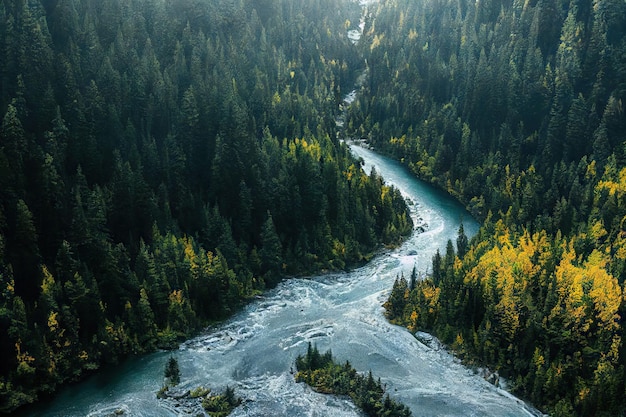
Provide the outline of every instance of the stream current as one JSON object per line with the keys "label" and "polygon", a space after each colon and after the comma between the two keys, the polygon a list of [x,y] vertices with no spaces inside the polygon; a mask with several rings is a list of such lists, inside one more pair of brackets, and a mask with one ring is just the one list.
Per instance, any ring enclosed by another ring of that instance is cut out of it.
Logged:
{"label": "stream current", "polygon": [[[461,220],[469,237],[476,233],[479,226],[462,207],[447,195],[416,179],[400,164],[357,145],[350,145],[354,154],[363,159],[366,173],[374,166],[388,184],[396,186],[409,201],[416,228],[423,227],[424,231],[415,231],[398,250],[382,252],[366,265],[348,272],[288,279],[255,300],[229,320],[184,343],[173,354],[180,364],[182,387],[192,389],[200,385],[220,390],[229,385],[246,401],[234,411],[233,416],[362,416],[349,400],[316,393],[303,384],[294,382],[293,368],[296,356],[305,353],[309,341],[323,351],[330,348],[339,362],[349,360],[358,371],[370,371],[385,384],[390,394],[410,407],[414,416],[530,416],[538,413],[507,392],[492,385],[463,365],[435,342],[424,345],[404,328],[390,324],[384,317],[382,306],[396,277],[402,273],[408,278],[414,265],[423,274],[429,270],[432,257],[437,249],[444,252],[448,239],[455,240]],[[114,369],[106,370],[76,385],[65,388],[50,402],[28,412],[30,416],[110,416],[116,413],[126,416],[177,416],[188,415],[157,399],[155,394],[163,384],[163,372],[170,353],[160,352],[130,360]]]}

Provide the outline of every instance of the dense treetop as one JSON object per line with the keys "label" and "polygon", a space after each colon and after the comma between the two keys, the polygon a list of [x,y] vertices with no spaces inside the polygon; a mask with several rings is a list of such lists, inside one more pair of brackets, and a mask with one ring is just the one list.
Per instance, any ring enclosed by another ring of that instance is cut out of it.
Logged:
{"label": "dense treetop", "polygon": [[371,12],[361,48],[367,59],[370,76],[346,123],[355,134],[367,136],[374,146],[403,160],[417,175],[442,187],[460,199],[476,217],[486,222],[469,247],[461,232],[456,251],[452,243],[433,259],[432,277],[413,287],[400,277],[387,305],[389,317],[415,329],[433,330],[469,360],[493,367],[511,379],[515,391],[553,415],[617,415],[624,413],[626,356],[624,342],[625,229],[626,129],[626,3],[620,0],[450,1],[385,0]]}
{"label": "dense treetop", "polygon": [[342,95],[353,83],[362,61],[346,33],[360,17],[360,7],[352,2],[316,1],[99,0],[13,0],[0,2],[0,334],[0,410],[10,411],[65,382],[129,354],[175,345],[177,340],[213,320],[223,318],[239,304],[285,275],[324,269],[339,269],[363,260],[382,243],[395,244],[411,230],[411,221],[399,192],[385,186],[379,175],[367,176],[337,139],[335,118]]}
{"label": "dense treetop", "polygon": [[410,327],[433,330],[468,359],[497,369],[514,383],[513,389],[553,415],[615,415],[624,412],[626,385],[625,320],[626,220],[626,4],[621,0],[385,0],[370,7],[360,43],[354,47],[345,34],[359,20],[360,8],[355,2],[236,0],[11,0],[0,3],[0,333],[0,409],[11,410],[86,372],[130,354],[168,345],[207,322],[223,317],[241,302],[287,274],[345,266],[366,258],[379,243],[396,243],[412,226],[399,192],[386,187],[379,175],[366,176],[337,139],[335,121],[339,101],[365,64],[366,80],[346,119],[346,130],[401,160],[419,176],[446,189],[462,201],[485,226],[470,243],[463,234],[433,261],[432,276],[424,281],[398,279],[387,305],[389,317]]}

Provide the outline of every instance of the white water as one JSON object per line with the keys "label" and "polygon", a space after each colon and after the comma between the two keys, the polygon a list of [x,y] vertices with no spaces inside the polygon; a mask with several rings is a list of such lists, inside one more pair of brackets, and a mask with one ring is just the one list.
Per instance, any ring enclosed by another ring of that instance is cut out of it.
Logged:
{"label": "white water", "polygon": [[[373,164],[389,183],[393,183],[412,203],[414,221],[425,226],[426,232],[414,235],[397,250],[381,254],[368,264],[351,272],[286,280],[225,323],[183,344],[173,355],[179,360],[182,376],[182,386],[192,388],[202,385],[217,389],[230,385],[247,401],[234,412],[233,416],[357,416],[361,415],[347,399],[317,394],[304,385],[295,383],[292,372],[296,355],[306,353],[307,342],[313,342],[323,351],[330,347],[340,361],[349,360],[358,371],[370,370],[384,382],[391,395],[408,405],[416,416],[527,416],[533,413],[523,402],[495,387],[462,365],[444,350],[425,346],[404,329],[387,323],[381,307],[398,273],[409,275],[415,264],[420,272],[426,272],[436,248],[444,251],[448,239],[455,239],[461,217],[468,236],[477,232],[477,225],[462,208],[449,197],[416,180],[399,164],[358,146],[352,146],[353,152],[364,159],[367,172]],[[29,416],[108,416],[121,409],[125,416],[172,416],[188,415],[168,407],[154,395],[163,383],[163,371],[170,353],[157,353],[132,360],[114,370],[106,371],[60,393],[53,402],[29,412]]]}

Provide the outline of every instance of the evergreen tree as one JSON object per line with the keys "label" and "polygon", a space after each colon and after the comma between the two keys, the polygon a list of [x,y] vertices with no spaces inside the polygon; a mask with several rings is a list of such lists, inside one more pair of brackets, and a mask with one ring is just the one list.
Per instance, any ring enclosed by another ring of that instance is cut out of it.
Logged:
{"label": "evergreen tree", "polygon": [[180,382],[180,371],[178,361],[171,355],[165,367],[164,376],[167,382],[172,385],[178,385]]}
{"label": "evergreen tree", "polygon": [[464,227],[462,222],[459,227],[458,234],[456,241],[457,255],[460,259],[464,256],[468,249],[469,245],[469,241],[464,231]]}
{"label": "evergreen tree", "polygon": [[387,316],[392,320],[403,315],[408,297],[408,291],[409,291],[407,282],[403,275],[396,278],[390,295],[388,300],[385,304],[386,312]]}
{"label": "evergreen tree", "polygon": [[268,212],[268,216],[263,226],[261,234],[261,249],[259,253],[261,260],[263,269],[266,273],[270,283],[273,282],[280,273],[281,269],[282,250],[280,240],[277,234],[271,214]]}
{"label": "evergreen tree", "polygon": [[16,294],[20,296],[26,301],[34,301],[38,296],[41,277],[40,270],[40,264],[41,260],[38,245],[38,237],[32,213],[24,200],[18,199],[16,206],[15,219],[12,243],[13,243],[12,252],[9,253],[9,260],[13,267],[14,276],[18,279],[15,280],[15,288]]}
{"label": "evergreen tree", "polygon": [[409,283],[409,288],[408,286],[409,291],[413,291],[416,288],[418,276],[417,273],[417,267],[415,264],[411,272]]}

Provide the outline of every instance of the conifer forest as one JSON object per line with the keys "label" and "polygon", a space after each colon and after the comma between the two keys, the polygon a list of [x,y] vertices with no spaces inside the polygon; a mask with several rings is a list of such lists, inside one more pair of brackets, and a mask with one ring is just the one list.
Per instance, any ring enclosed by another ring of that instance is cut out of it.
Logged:
{"label": "conifer forest", "polygon": [[[9,413],[54,394],[61,387],[135,355],[172,348],[212,324],[224,319],[284,279],[325,271],[344,271],[369,261],[381,248],[398,246],[415,229],[406,200],[374,170],[366,173],[343,139],[354,138],[403,163],[415,176],[453,195],[482,224],[478,234],[468,239],[461,225],[457,239],[433,257],[427,276],[398,276],[384,307],[390,322],[435,335],[468,365],[490,368],[506,378],[511,392],[552,416],[626,416],[626,298],[626,2],[622,0],[383,0],[361,3],[354,0],[0,0],[0,412]],[[356,99],[348,106],[342,100],[356,86]],[[346,364],[346,376],[366,381]],[[348,36],[350,30],[363,31],[358,42]],[[340,371],[327,355],[329,372]],[[409,413],[386,397],[390,407]]]}
{"label": "conifer forest", "polygon": [[394,245],[412,229],[400,192],[384,185],[380,176],[367,176],[337,138],[335,118],[343,89],[351,87],[362,61],[346,34],[347,15],[358,24],[361,8],[348,2],[343,13],[324,16],[332,1],[299,2],[279,1],[132,0],[18,0],[0,2],[0,109],[3,115],[0,132],[0,368],[0,409],[10,411],[107,364],[116,363],[125,356],[171,346],[211,322],[222,318],[284,276],[326,269],[341,269],[361,262],[382,244]]}
{"label": "conifer forest", "polygon": [[463,202],[483,226],[471,243],[460,229],[458,239],[434,257],[430,276],[423,281],[399,278],[387,304],[388,317],[414,330],[430,330],[469,362],[496,369],[511,381],[513,391],[553,416],[614,416],[626,413],[624,290],[626,278],[626,121],[626,3],[619,1],[414,1],[392,0],[381,3],[364,32],[368,39],[361,46],[371,72],[356,105],[351,106],[350,128],[367,137],[376,146],[404,162],[416,175],[443,188]]}

